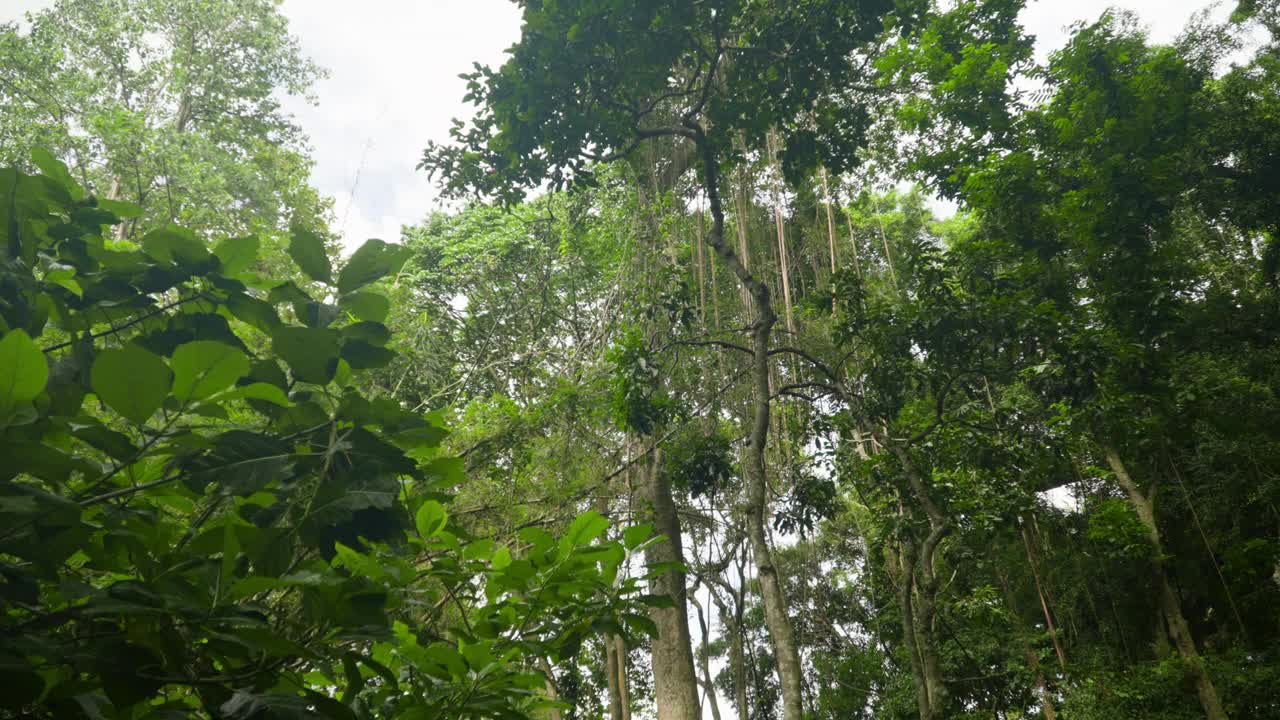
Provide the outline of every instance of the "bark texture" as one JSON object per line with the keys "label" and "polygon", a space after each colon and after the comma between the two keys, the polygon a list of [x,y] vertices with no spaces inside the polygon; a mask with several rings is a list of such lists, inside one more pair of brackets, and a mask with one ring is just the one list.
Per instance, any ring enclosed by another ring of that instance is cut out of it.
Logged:
{"label": "bark texture", "polygon": [[[685,572],[670,570],[655,580],[652,587],[653,594],[670,596],[674,604],[669,608],[651,608],[648,615],[658,628],[658,636],[653,639],[651,647],[655,697],[659,720],[700,720],[701,714],[688,618]],[[661,563],[684,563],[679,522],[669,483],[660,469],[660,450],[655,450],[650,454],[643,486],[643,499],[648,507],[656,533],[666,536],[667,540],[650,546],[645,553],[646,563],[651,567]]]}

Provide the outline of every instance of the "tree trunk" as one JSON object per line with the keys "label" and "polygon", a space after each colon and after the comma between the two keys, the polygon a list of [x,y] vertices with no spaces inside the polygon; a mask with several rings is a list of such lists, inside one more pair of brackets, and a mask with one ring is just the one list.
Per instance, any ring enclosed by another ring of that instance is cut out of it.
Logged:
{"label": "tree trunk", "polygon": [[[625,653],[619,638],[606,632],[601,637],[604,646],[606,661],[606,682],[609,701],[610,720],[624,720],[623,707],[624,703],[622,686],[626,683],[625,672],[620,668],[625,667],[625,660],[620,657]],[[609,517],[609,497],[602,493],[597,500],[595,510],[603,515]],[[629,441],[624,439],[624,443],[629,444]]]}
{"label": "tree trunk", "polygon": [[1117,480],[1125,491],[1147,532],[1153,553],[1152,563],[1158,586],[1159,601],[1171,638],[1179,652],[1196,687],[1202,708],[1209,720],[1226,720],[1227,716],[1222,706],[1216,689],[1197,650],[1179,599],[1170,582],[1165,564],[1161,538],[1155,516],[1153,504],[1149,496],[1144,494],[1132,478],[1118,453],[1113,447],[1107,445],[1103,448],[1107,460]]}
{"label": "tree trunk", "polygon": [[614,636],[605,635],[604,640],[606,659],[606,678],[609,701],[609,714],[610,720],[623,720],[624,716],[623,701],[621,685],[625,678],[621,676],[618,648]]}
{"label": "tree trunk", "polygon": [[1042,583],[1039,572],[1037,559],[1033,550],[1028,526],[1025,517],[1021,529],[1021,533],[1027,557],[1048,631],[1053,643],[1060,667],[1065,673],[1066,667],[1065,651],[1058,633],[1053,617]]}
{"label": "tree trunk", "polygon": [[[932,498],[923,476],[906,449],[886,436],[885,443],[899,460],[913,495],[926,514],[929,525],[929,532],[918,548],[919,556],[911,563],[904,562],[903,575],[915,583],[914,629],[919,641],[920,663],[928,704],[928,715],[922,713],[922,720],[933,720],[939,717],[946,702],[946,689],[943,680],[935,630],[936,612],[936,598],[939,582],[936,570],[938,547],[950,530],[949,520]],[[909,605],[912,600],[909,592],[904,601]],[[919,580],[914,579],[914,568],[918,568]]]}
{"label": "tree trunk", "polygon": [[[795,331],[787,247],[785,233],[785,223],[783,215],[782,202],[780,195],[774,191],[774,207],[778,252],[778,265],[781,278],[781,286],[784,303],[786,326],[788,332],[794,334]],[[775,144],[772,140],[774,136],[771,130],[768,137],[771,141],[767,144],[771,162],[776,151]]]}
{"label": "tree trunk", "polygon": [[715,691],[715,687],[711,673],[708,652],[708,646],[710,642],[708,623],[702,606],[697,599],[696,592],[690,599],[696,611],[702,639],[701,650],[698,654],[699,666],[702,676],[702,681],[706,698],[710,705],[713,720],[722,720]]}
{"label": "tree trunk", "polygon": [[703,210],[699,206],[697,217],[697,241],[696,248],[697,270],[697,278],[699,297],[699,321],[705,331],[706,325],[706,315],[707,297],[705,281],[705,265],[703,231]]}
{"label": "tree trunk", "polygon": [[[651,608],[648,615],[658,628],[658,636],[653,639],[651,647],[655,697],[659,720],[700,720],[701,715],[688,620],[685,573],[671,569],[653,581],[652,592],[657,595],[667,595],[672,599],[673,608]],[[662,563],[683,563],[680,526],[669,484],[660,469],[660,450],[656,449],[650,455],[644,486],[644,499],[648,505],[656,533],[666,536],[666,541],[652,545],[645,552],[646,563],[651,567]]]}
{"label": "tree trunk", "polygon": [[891,567],[896,561],[899,566],[899,580],[897,589],[904,643],[907,647],[920,720],[933,720],[934,716],[932,703],[925,674],[916,625],[913,595],[915,554],[914,546],[910,540],[903,541],[901,552],[896,556],[890,555]]}
{"label": "tree trunk", "polygon": [[829,243],[830,261],[831,270],[833,277],[837,269],[837,264],[836,247],[834,229],[834,221],[830,194],[827,177],[827,173],[824,166],[821,171],[822,183],[825,199],[825,205]]}
{"label": "tree trunk", "polygon": [[[544,676],[545,687],[547,696],[549,699],[554,701],[559,700],[559,694],[555,685],[553,669],[545,658],[538,658],[538,665]],[[562,715],[560,709],[555,707],[552,707],[547,710],[546,716],[548,720],[561,720]]]}
{"label": "tree trunk", "polygon": [[850,216],[845,212],[848,229],[855,273],[861,280],[862,274],[860,267],[860,262],[855,233]]}
{"label": "tree trunk", "polygon": [[1034,673],[1036,688],[1042,703],[1042,714],[1045,720],[1056,720],[1056,713],[1043,671],[1041,667],[1039,657],[1029,641],[1025,627],[1017,608],[1014,596],[1003,571],[998,569],[998,576],[1004,593],[1006,604],[1013,622],[1015,631],[1023,646],[1024,657],[1030,670]]}
{"label": "tree trunk", "polygon": [[617,655],[617,668],[619,693],[621,701],[622,720],[631,720],[631,710],[629,696],[629,686],[627,672],[627,664],[628,654],[624,639],[620,636],[615,636],[615,648]]}
{"label": "tree trunk", "polygon": [[803,713],[802,692],[802,667],[785,599],[765,530],[766,488],[765,452],[768,440],[771,400],[769,389],[771,330],[777,318],[772,308],[768,286],[752,275],[724,239],[724,218],[719,191],[717,160],[701,126],[692,123],[693,139],[702,155],[703,178],[712,214],[712,223],[707,235],[707,242],[750,292],[756,312],[756,320],[752,327],[752,346],[754,393],[754,408],[744,470],[747,489],[746,517],[747,531],[759,577],[767,624],[774,647],[785,720],[801,720]]}

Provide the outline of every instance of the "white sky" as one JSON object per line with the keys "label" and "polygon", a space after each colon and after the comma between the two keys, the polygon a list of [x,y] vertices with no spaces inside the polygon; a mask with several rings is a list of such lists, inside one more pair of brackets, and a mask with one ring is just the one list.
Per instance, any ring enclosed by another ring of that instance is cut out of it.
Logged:
{"label": "white sky", "polygon": [[[457,75],[470,70],[472,61],[500,65],[505,50],[519,38],[519,9],[507,0],[364,0],[355,11],[348,0],[284,0],[283,7],[305,52],[332,74],[314,89],[320,103],[315,108],[295,99],[287,104],[311,138],[316,164],[313,182],[324,193],[336,198],[336,225],[350,248],[371,237],[398,240],[400,225],[420,221],[435,204],[435,189],[415,167],[428,140],[446,140],[451,118],[469,115],[471,109],[460,101],[465,87]],[[1038,57],[1065,44],[1065,27],[1076,20],[1095,20],[1108,6],[1133,9],[1150,27],[1154,41],[1166,41],[1174,37],[1193,13],[1212,4],[1206,0],[1031,0],[1023,22],[1039,39]],[[0,22],[21,18],[24,13],[49,6],[52,0],[0,0]],[[1225,17],[1235,0],[1217,5],[1214,17]]]}

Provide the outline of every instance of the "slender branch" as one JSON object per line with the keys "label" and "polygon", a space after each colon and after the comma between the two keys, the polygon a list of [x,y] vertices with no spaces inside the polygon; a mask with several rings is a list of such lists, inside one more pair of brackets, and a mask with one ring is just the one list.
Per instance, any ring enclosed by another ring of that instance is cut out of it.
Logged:
{"label": "slender branch", "polygon": [[[206,299],[202,293],[198,293],[192,296],[175,301],[162,306],[122,324],[97,333],[93,333],[88,337],[92,340],[115,334],[127,329],[178,306],[200,299]],[[43,353],[50,353],[73,345],[77,340],[73,339],[44,348]]]}

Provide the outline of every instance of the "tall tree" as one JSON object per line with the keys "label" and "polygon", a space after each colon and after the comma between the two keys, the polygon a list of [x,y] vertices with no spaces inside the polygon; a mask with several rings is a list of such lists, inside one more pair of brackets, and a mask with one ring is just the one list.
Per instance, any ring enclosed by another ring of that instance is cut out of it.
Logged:
{"label": "tall tree", "polygon": [[[480,105],[473,122],[455,128],[453,145],[430,145],[422,166],[442,176],[446,188],[457,193],[474,192],[510,202],[547,180],[557,187],[590,177],[590,163],[626,155],[646,141],[672,137],[691,145],[712,217],[705,241],[751,295],[756,318],[750,332],[755,397],[745,463],[748,490],[746,522],[761,585],[788,720],[802,716],[802,669],[786,602],[766,532],[767,501],[765,456],[770,426],[772,329],[776,320],[769,286],[747,268],[725,236],[722,172],[733,157],[732,140],[741,132],[748,144],[762,144],[766,133],[776,125],[786,150],[781,163],[790,178],[822,163],[838,173],[849,167],[863,138],[867,113],[834,96],[863,80],[862,66],[848,60],[877,39],[892,3],[815,2],[787,8],[725,1],[707,4],[607,2],[525,3],[524,31],[509,60],[500,69],[480,68],[470,78],[468,99]],[[787,57],[785,76],[768,70],[778,57]]]}
{"label": "tall tree", "polygon": [[14,24],[0,27],[0,102],[6,109],[0,128],[0,162],[26,164],[33,147],[42,146],[67,162],[76,178],[99,197],[134,203],[142,213],[116,229],[117,235],[136,239],[142,229],[168,221],[205,234],[260,234],[282,238],[293,220],[317,232],[324,231],[331,204],[309,184],[310,163],[306,137],[280,106],[280,95],[306,95],[323,72],[302,55],[276,0],[59,0],[53,7],[30,16],[30,28],[24,32]]}

